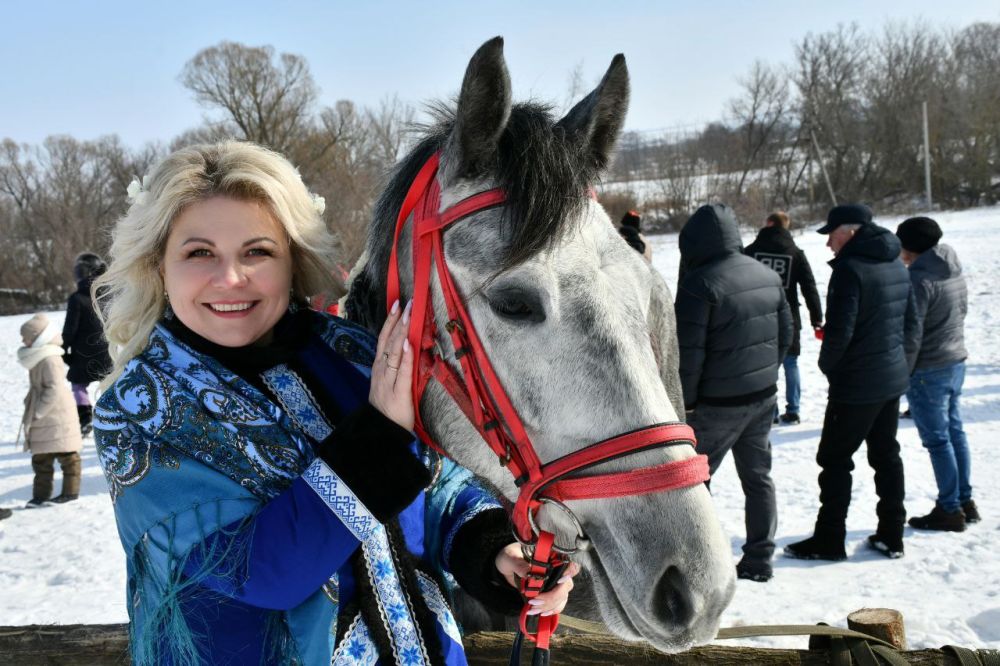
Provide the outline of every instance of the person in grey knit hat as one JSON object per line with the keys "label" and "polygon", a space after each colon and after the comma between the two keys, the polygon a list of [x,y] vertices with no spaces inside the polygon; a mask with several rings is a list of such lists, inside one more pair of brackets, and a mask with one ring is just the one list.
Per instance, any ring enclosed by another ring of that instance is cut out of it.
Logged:
{"label": "person in grey knit hat", "polygon": [[901,259],[908,268],[913,292],[918,325],[910,331],[906,342],[912,374],[907,396],[911,414],[922,441],[930,456],[938,491],[935,505],[929,514],[911,517],[908,524],[917,529],[962,532],[968,524],[980,521],[978,509],[972,497],[970,452],[961,417],[960,399],[965,373],[965,360],[968,355],[964,342],[964,324],[968,306],[967,288],[961,265],[953,248],[940,242],[943,232],[936,221],[927,217],[912,217],[900,224],[895,232],[902,245]]}
{"label": "person in grey knit hat", "polygon": [[35,474],[31,498],[26,508],[36,508],[44,505],[50,500],[53,491],[54,463],[58,460],[63,474],[62,493],[51,502],[60,503],[76,500],[79,494],[81,474],[80,452],[82,445],[74,399],[65,380],[66,367],[62,360],[61,336],[55,327],[44,314],[37,314],[22,325],[20,332],[24,346],[17,350],[18,362],[29,371],[29,390],[24,402],[25,407],[22,419],[22,427],[25,439],[24,450],[32,453],[32,467]]}

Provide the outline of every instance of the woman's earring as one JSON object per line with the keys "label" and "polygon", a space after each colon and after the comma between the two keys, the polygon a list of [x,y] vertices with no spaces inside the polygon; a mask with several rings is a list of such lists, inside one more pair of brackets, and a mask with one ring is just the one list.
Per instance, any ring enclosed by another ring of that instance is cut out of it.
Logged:
{"label": "woman's earring", "polygon": [[300,309],[300,305],[295,297],[294,290],[290,291],[288,310],[289,314],[296,314]]}
{"label": "woman's earring", "polygon": [[166,304],[164,309],[163,318],[166,320],[172,320],[175,315],[173,311],[170,302],[168,292],[164,292],[164,297]]}

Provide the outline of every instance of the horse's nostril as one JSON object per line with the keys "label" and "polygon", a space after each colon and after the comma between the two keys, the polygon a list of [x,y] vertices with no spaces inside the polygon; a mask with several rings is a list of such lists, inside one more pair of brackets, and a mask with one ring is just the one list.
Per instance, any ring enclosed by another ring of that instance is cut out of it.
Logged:
{"label": "horse's nostril", "polygon": [[678,568],[674,566],[669,566],[654,588],[651,603],[654,617],[665,619],[677,625],[686,626],[693,620],[694,611],[686,581]]}

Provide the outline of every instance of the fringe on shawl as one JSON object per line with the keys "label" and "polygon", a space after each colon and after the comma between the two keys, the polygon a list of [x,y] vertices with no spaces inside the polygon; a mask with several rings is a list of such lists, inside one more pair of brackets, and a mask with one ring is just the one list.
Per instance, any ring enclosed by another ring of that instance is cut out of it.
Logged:
{"label": "fringe on shawl", "polygon": [[[208,530],[202,512],[214,507],[217,514],[213,524],[219,524],[220,502],[216,501],[195,508],[199,532],[194,543],[205,543],[209,536],[218,533],[227,538],[212,541],[211,546],[201,552],[201,563],[194,572],[184,573],[191,556],[191,549],[182,555],[175,555],[176,519],[170,518],[151,529],[137,544],[127,559],[133,580],[129,590],[130,646],[133,663],[139,666],[199,666],[208,662],[198,648],[212,638],[187,621],[182,610],[182,603],[197,600],[200,596],[218,595],[202,585],[209,577],[225,581],[237,590],[247,576],[246,568],[249,545],[253,542],[254,514],[249,515],[235,527],[223,527],[217,530]],[[261,665],[288,665],[299,664],[296,645],[281,611],[275,610],[268,613],[265,632],[265,650],[262,657]],[[148,536],[155,530],[163,530],[166,546],[166,571],[156,564],[157,557],[152,550],[161,551]],[[136,622],[136,613],[141,613],[141,622]]]}

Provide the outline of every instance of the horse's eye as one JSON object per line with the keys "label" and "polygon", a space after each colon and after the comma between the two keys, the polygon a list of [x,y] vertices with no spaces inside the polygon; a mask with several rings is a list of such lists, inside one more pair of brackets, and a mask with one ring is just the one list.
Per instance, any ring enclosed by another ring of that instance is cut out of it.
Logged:
{"label": "horse's eye", "polygon": [[502,300],[497,302],[491,302],[491,306],[496,312],[502,316],[518,319],[531,317],[532,311],[530,307],[522,301],[510,300]]}
{"label": "horse's eye", "polygon": [[536,295],[520,289],[503,289],[489,295],[488,300],[490,307],[497,315],[506,319],[515,321],[538,322],[544,321],[545,317],[544,308]]}

